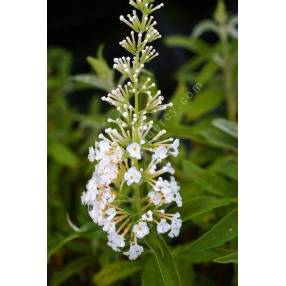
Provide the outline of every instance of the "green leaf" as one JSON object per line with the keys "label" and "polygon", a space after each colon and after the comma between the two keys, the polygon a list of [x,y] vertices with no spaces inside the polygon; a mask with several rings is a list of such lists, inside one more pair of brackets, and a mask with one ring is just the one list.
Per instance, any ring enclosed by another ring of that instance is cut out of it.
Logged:
{"label": "green leaf", "polygon": [[219,158],[212,164],[208,167],[208,170],[219,175],[222,175],[231,179],[236,180],[238,179],[238,172],[237,157],[232,155],[227,155],[229,156],[224,156]]}
{"label": "green leaf", "polygon": [[60,270],[55,272],[52,277],[51,279],[50,286],[59,286],[69,278],[76,274],[95,263],[96,261],[96,257],[89,256],[85,256],[76,259],[72,261],[67,264]]}
{"label": "green leaf", "polygon": [[92,223],[87,223],[86,225],[82,226],[78,232],[75,232],[52,244],[49,248],[48,246],[48,261],[52,255],[59,250],[65,245],[71,241],[83,236],[89,231],[93,229],[94,229],[95,225]]}
{"label": "green leaf", "polygon": [[113,71],[108,65],[104,59],[103,56],[102,51],[101,49],[101,53],[99,50],[98,57],[98,58],[93,57],[89,56],[87,57],[87,61],[95,72],[100,78],[110,82],[114,81],[113,80]]}
{"label": "green leaf", "polygon": [[218,107],[220,105],[221,105],[224,100],[224,95],[221,89],[222,88],[210,87],[204,90],[200,91],[199,91],[197,95],[195,95],[194,99],[191,99],[189,104],[187,104],[187,111],[186,116],[191,120],[195,120]]}
{"label": "green leaf", "polygon": [[194,81],[203,85],[210,81],[215,75],[219,69],[219,67],[215,62],[211,61],[207,63],[206,63],[196,75],[195,74]]}
{"label": "green leaf", "polygon": [[233,137],[238,138],[238,128],[237,123],[221,118],[219,118],[212,121],[212,125],[222,131]]}
{"label": "green leaf", "polygon": [[146,243],[151,250],[155,257],[159,268],[162,279],[164,283],[163,285],[166,286],[180,286],[181,284],[176,264],[165,242],[159,235],[152,233],[145,239]]}
{"label": "green leaf", "polygon": [[218,263],[225,264],[232,263],[236,263],[237,265],[238,261],[238,255],[237,251],[232,253],[231,253],[224,256],[219,257],[213,260],[213,262]]}
{"label": "green leaf", "polygon": [[113,89],[113,84],[95,75],[89,74],[81,74],[71,77],[72,80],[78,82],[86,84],[92,87],[95,87],[104,91],[109,92]]}
{"label": "green leaf", "polygon": [[[190,248],[187,248],[185,244],[175,248],[172,252],[172,253],[175,258],[175,259],[179,259],[187,261],[194,264],[210,262],[219,257],[229,254],[230,250],[226,249],[219,249],[219,248],[204,250],[194,250]],[[231,250],[231,252],[233,252],[233,250]]]}
{"label": "green leaf", "polygon": [[196,130],[193,130],[193,136],[196,136],[208,144],[215,147],[223,148],[228,150],[237,151],[237,146],[238,144],[237,139],[211,126],[207,126],[209,127],[200,128],[196,128]]}
{"label": "green leaf", "polygon": [[151,256],[147,261],[144,267],[143,272],[141,278],[142,286],[165,286],[165,284],[163,280],[161,275],[159,275],[160,270],[155,257],[153,256]]}
{"label": "green leaf", "polygon": [[190,286],[195,285],[195,275],[192,264],[182,259],[175,259],[177,266],[181,283],[182,286]]}
{"label": "green leaf", "polygon": [[213,22],[215,21],[209,20],[204,20],[197,24],[194,28],[192,34],[193,37],[200,37],[203,33],[208,32],[213,32],[217,34],[219,33],[219,31],[218,26]]}
{"label": "green leaf", "polygon": [[184,202],[183,206],[180,208],[180,212],[183,220],[184,221],[191,219],[199,215],[201,215],[217,208],[228,205],[236,201],[236,199],[228,198],[218,198],[213,196],[203,195],[205,196],[201,196],[190,199]]}
{"label": "green leaf", "polygon": [[70,148],[62,143],[54,140],[49,140],[48,143],[48,155],[54,160],[63,165],[70,167],[74,167],[77,165],[78,161],[76,156]]}
{"label": "green leaf", "polygon": [[186,84],[180,82],[177,87],[174,94],[171,99],[171,101],[173,104],[172,108],[168,109],[165,113],[165,118],[169,121],[175,122],[178,123],[180,122],[184,114],[187,110],[186,108],[188,104],[185,102],[188,102],[188,90]]}
{"label": "green leaf", "polygon": [[95,275],[93,279],[97,286],[107,286],[112,284],[120,280],[126,279],[126,278],[131,276],[141,270],[142,266],[140,262],[138,261],[119,261],[112,264],[106,265],[100,272]]}
{"label": "green leaf", "polygon": [[200,53],[198,54],[203,54],[208,52],[210,48],[205,42],[197,38],[192,38],[185,36],[179,35],[175,35],[177,36],[172,36],[166,37],[165,42],[166,45],[170,47],[180,47],[188,49],[193,52]]}
{"label": "green leaf", "polygon": [[190,161],[184,160],[183,163],[183,167],[184,173],[188,180],[195,184],[199,189],[208,193],[224,197],[233,197],[237,195],[236,190],[237,192],[237,187],[235,183],[231,183],[224,179],[208,171],[201,168]]}
{"label": "green leaf", "polygon": [[189,126],[168,121],[163,121],[162,127],[167,126],[169,134],[175,136],[185,139],[189,139],[199,143],[205,144],[213,147],[227,149],[225,150],[237,151],[237,147],[238,143],[236,138],[234,138],[212,126],[206,125],[197,124],[191,127]]}
{"label": "green leaf", "polygon": [[180,247],[179,251],[176,252],[176,254],[195,250],[200,251],[206,250],[217,247],[237,237],[238,233],[237,225],[238,215],[237,209],[229,213],[216,224],[207,232],[199,238],[193,242],[187,244]]}

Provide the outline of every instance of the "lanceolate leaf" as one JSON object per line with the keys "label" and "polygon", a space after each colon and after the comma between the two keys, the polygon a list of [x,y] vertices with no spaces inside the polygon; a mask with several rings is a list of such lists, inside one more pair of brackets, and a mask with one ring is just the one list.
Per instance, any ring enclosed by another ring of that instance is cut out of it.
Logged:
{"label": "lanceolate leaf", "polygon": [[238,217],[238,213],[236,209],[228,214],[216,224],[206,233],[195,241],[180,247],[176,254],[183,253],[195,250],[200,251],[206,250],[217,247],[235,238],[238,234],[237,223]]}
{"label": "lanceolate leaf", "polygon": [[236,250],[235,252],[233,252],[224,256],[219,257],[213,260],[213,262],[218,263],[224,264],[231,263],[238,263],[238,254]]}
{"label": "lanceolate leaf", "polygon": [[237,193],[236,192],[236,184],[229,183],[228,181],[210,172],[205,170],[194,164],[190,161],[184,160],[183,165],[184,173],[188,179],[192,181],[199,189],[208,193],[224,197],[235,197]]}
{"label": "lanceolate leaf", "polygon": [[146,243],[151,250],[154,255],[156,259],[160,274],[164,283],[163,285],[166,286],[181,286],[181,283],[178,272],[177,267],[171,253],[170,252],[164,240],[159,236],[157,234],[151,233],[145,240]]}
{"label": "lanceolate leaf", "polygon": [[193,250],[190,248],[188,249],[183,245],[181,246],[176,247],[172,253],[176,260],[177,259],[181,259],[189,262],[194,264],[210,262],[219,257],[224,256],[228,254],[233,253],[233,250],[223,249],[218,248],[205,250]]}
{"label": "lanceolate leaf", "polygon": [[142,267],[141,263],[138,261],[119,261],[112,264],[110,264],[105,267],[98,273],[94,276],[94,282],[99,286],[107,286],[112,284],[118,281],[126,278],[131,276],[139,271]]}
{"label": "lanceolate leaf", "polygon": [[218,198],[213,196],[209,196],[207,195],[205,196],[201,196],[190,199],[184,202],[183,206],[184,207],[180,208],[180,211],[183,221],[185,221],[197,216],[208,212],[214,209],[234,203],[237,199],[227,198]]}

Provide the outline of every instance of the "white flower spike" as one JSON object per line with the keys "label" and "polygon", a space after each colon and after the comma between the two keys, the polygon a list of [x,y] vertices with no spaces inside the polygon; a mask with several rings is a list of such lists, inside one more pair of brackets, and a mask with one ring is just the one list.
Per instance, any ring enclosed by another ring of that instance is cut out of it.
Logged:
{"label": "white flower spike", "polygon": [[171,205],[182,206],[182,199],[179,192],[180,188],[173,175],[168,180],[168,176],[175,174],[175,170],[170,162],[162,162],[169,157],[179,155],[179,139],[165,138],[167,130],[160,130],[152,119],[153,115],[170,107],[172,103],[163,104],[164,98],[161,91],[156,89],[156,84],[149,78],[141,77],[141,73],[147,63],[159,55],[151,43],[162,37],[156,27],[157,23],[151,14],[164,6],[154,4],[155,0],[130,0],[130,5],[138,9],[125,17],[120,15],[120,20],[133,30],[120,44],[131,56],[114,58],[114,68],[128,79],[101,99],[114,106],[119,113],[118,118],[108,118],[107,122],[113,125],[105,130],[103,134],[99,134],[99,141],[89,148],[88,160],[96,165],[91,178],[86,185],[86,190],[81,197],[82,204],[87,205],[90,218],[107,233],[107,245],[117,252],[122,252],[131,260],[135,260],[143,253],[144,248],[137,242],[145,237],[154,229],[160,234],[168,233],[169,238],[178,237],[182,224],[179,212],[172,214],[165,211]]}

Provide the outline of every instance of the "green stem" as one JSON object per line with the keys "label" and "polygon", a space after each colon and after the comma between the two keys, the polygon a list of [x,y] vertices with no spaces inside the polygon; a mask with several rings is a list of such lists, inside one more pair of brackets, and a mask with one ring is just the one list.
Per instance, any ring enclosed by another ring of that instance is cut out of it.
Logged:
{"label": "green stem", "polygon": [[235,95],[233,90],[232,75],[232,67],[229,50],[229,46],[226,29],[225,25],[222,25],[220,29],[220,33],[221,41],[222,42],[224,47],[223,52],[224,65],[223,69],[224,77],[224,87],[227,106],[227,111],[228,119],[232,121],[236,121],[236,100]]}

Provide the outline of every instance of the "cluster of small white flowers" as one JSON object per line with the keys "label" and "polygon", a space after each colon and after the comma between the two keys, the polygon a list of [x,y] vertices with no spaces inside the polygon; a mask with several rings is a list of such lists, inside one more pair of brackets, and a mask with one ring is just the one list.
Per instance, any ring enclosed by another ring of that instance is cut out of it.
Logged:
{"label": "cluster of small white flowers", "polygon": [[[174,176],[175,171],[170,162],[163,164],[161,163],[170,156],[178,156],[179,140],[171,138],[161,138],[166,134],[166,130],[157,130],[154,126],[154,122],[148,118],[153,114],[164,110],[173,104],[163,104],[164,98],[159,91],[154,92],[155,85],[150,78],[144,80],[139,77],[144,65],[158,55],[154,48],[148,44],[162,37],[155,27],[157,23],[150,14],[163,6],[163,3],[154,7],[153,0],[131,0],[130,4],[143,13],[139,18],[136,11],[126,17],[120,16],[120,20],[132,28],[131,35],[119,43],[134,57],[114,58],[114,67],[128,79],[125,85],[120,85],[101,99],[116,107],[121,116],[115,119],[108,118],[108,122],[112,124],[114,128],[107,128],[103,134],[99,134],[100,141],[93,146],[89,148],[88,158],[90,162],[96,162],[94,172],[86,187],[86,191],[81,195],[82,203],[88,206],[90,216],[107,234],[108,241],[107,245],[115,251],[121,251],[132,260],[137,259],[145,249],[138,242],[150,233],[154,225],[159,235],[166,233],[172,238],[178,236],[182,225],[182,221],[178,212],[174,214],[166,213],[165,209],[171,204],[182,207],[182,199],[179,192],[180,188],[173,176],[167,179],[168,174]],[[146,96],[145,106],[141,106],[143,101],[139,103],[139,96]],[[148,188],[140,188],[144,183]],[[129,245],[129,251],[125,248]]]}

